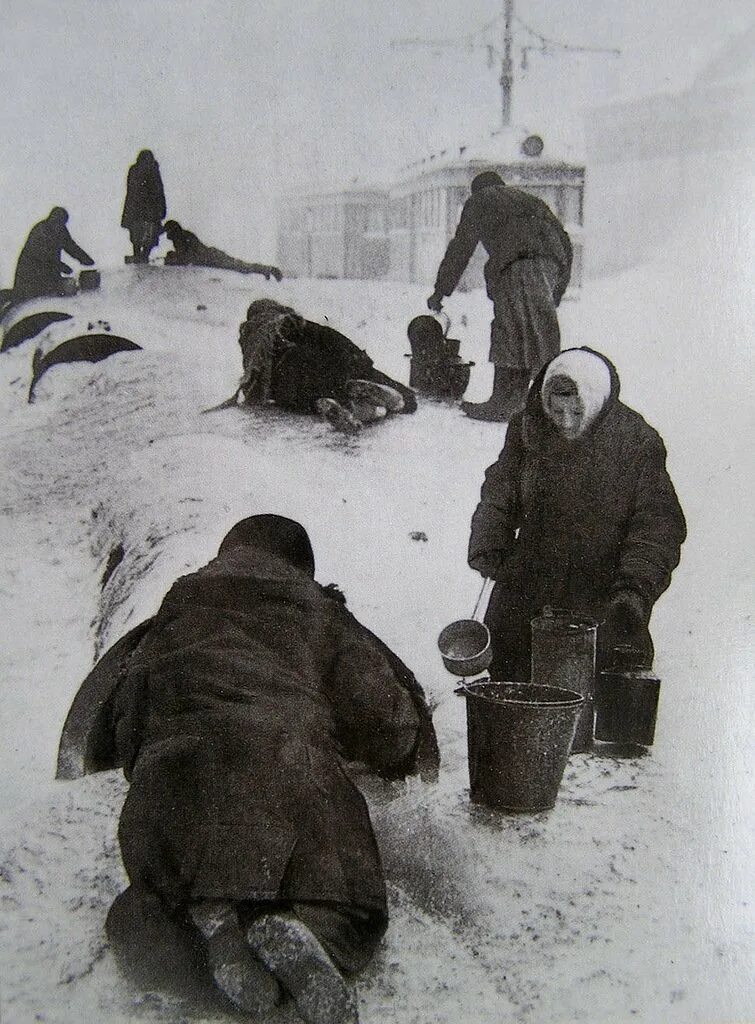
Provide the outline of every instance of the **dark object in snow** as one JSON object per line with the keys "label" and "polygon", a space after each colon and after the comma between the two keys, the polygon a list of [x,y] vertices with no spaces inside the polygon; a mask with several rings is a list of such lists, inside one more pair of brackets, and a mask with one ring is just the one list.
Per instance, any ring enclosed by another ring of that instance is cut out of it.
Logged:
{"label": "dark object in snow", "polygon": [[199,311],[205,311],[207,310],[207,306],[203,304],[198,304],[196,308],[198,312]]}
{"label": "dark object in snow", "polygon": [[537,813],[551,809],[555,803],[569,754],[578,716],[585,700],[580,693],[561,688],[485,681],[465,684],[454,692],[466,698],[470,795],[471,801],[502,811]]}
{"label": "dark object in snow", "polygon": [[[240,521],[225,537],[216,558],[201,570],[176,580],[155,617],[131,632],[106,653],[81,686],[65,724],[58,759],[58,778],[120,766],[131,784],[118,827],[123,862],[134,889],[157,898],[163,912],[177,920],[190,917],[209,946],[216,911],[218,928],[249,928],[260,913],[287,914],[315,936],[332,962],[344,973],[361,968],[372,955],[388,923],[385,879],[364,799],[343,764],[358,761],[383,778],[396,779],[417,771],[437,775],[438,748],[424,693],[409,669],[314,578],[314,556],[306,531],[294,521],[265,514]],[[255,934],[261,955],[275,975],[277,968],[263,935]],[[229,975],[216,959],[211,966],[220,989]],[[294,984],[281,964],[281,984]],[[312,1022],[329,1020],[313,1011]],[[275,942],[277,957],[287,943]]]}
{"label": "dark object in snow", "polygon": [[547,607],[542,615],[534,617],[531,624],[532,633],[531,656],[531,680],[532,684],[565,688],[582,694],[584,701],[577,723],[572,746],[572,753],[588,751],[592,746],[594,727],[594,705],[597,621],[566,611],[558,611]]}
{"label": "dark object in snow", "polygon": [[409,535],[412,540],[415,541],[428,542],[428,537],[424,531],[411,531]]}
{"label": "dark object in snow", "polygon": [[72,238],[67,228],[68,212],[61,207],[55,207],[46,218],[32,228],[19,256],[17,264],[13,289],[13,302],[19,302],[39,296],[75,294],[76,285],[73,279],[63,275],[70,275],[72,269],[61,261],[61,252],[65,252],[84,266],[92,266],[94,261]]}
{"label": "dark object in snow", "polygon": [[[606,668],[609,654],[618,643],[632,643],[652,665],[653,646],[648,624],[654,603],[669,585],[686,533],[685,519],[666,467],[666,448],[660,436],[638,413],[621,403],[617,370],[607,358],[587,348],[567,350],[542,370],[532,385],[524,410],[511,418],[500,458],[486,470],[480,501],[472,519],[468,558],[471,567],[497,581],[485,618],[492,635],[494,655],[490,673],[497,679],[529,681],[531,662],[531,620],[546,606],[576,610],[600,623],[597,639],[597,669]],[[564,407],[576,398],[578,407],[591,410],[592,417],[571,440],[553,420],[555,401]],[[630,606],[641,611],[630,634],[623,632],[628,618],[623,610]],[[571,375],[548,370],[573,363]],[[607,397],[603,398],[599,375],[605,375]],[[559,395],[567,383],[576,394]],[[612,610],[617,603],[623,609],[617,619]],[[595,365],[589,374],[582,371],[588,362]]]}
{"label": "dark object in snow", "polygon": [[142,150],[128,171],[126,196],[120,225],[128,230],[133,249],[133,256],[125,258],[127,263],[147,263],[152,249],[158,244],[161,224],[166,214],[166,203],[159,165],[151,150]]}
{"label": "dark object in snow", "polygon": [[267,298],[250,303],[246,320],[239,327],[239,343],[242,353],[243,375],[238,389],[248,405],[260,405],[270,401],[288,411],[306,414],[318,414],[318,400],[332,399],[359,418],[358,399],[354,390],[354,381],[364,381],[387,387],[397,392],[403,403],[400,412],[406,414],[416,411],[416,397],[413,391],[376,369],[370,356],[345,336],[332,328],[306,320],[293,309]]}
{"label": "dark object in snow", "polygon": [[600,673],[596,682],[595,709],[595,738],[602,741],[622,745],[652,746],[654,739],[661,683],[639,651],[625,645],[614,650],[610,667]]}
{"label": "dark object in snow", "polygon": [[32,314],[16,322],[3,334],[2,345],[0,345],[0,351],[6,351],[13,348],[34,337],[51,324],[71,319],[72,315],[57,311],[45,311]]}
{"label": "dark object in snow", "polygon": [[109,554],[107,562],[101,579],[100,588],[104,588],[115,570],[122,561],[125,554],[123,544],[121,543],[112,548]]}
{"label": "dark object in snow", "polygon": [[460,341],[447,338],[448,323],[445,330],[434,316],[422,315],[413,319],[408,325],[407,332],[411,347],[410,386],[428,397],[453,400],[461,398],[468,385],[473,361],[463,362],[459,354]]}
{"label": "dark object in snow", "polygon": [[267,281],[272,277],[279,282],[283,278],[279,267],[256,263],[249,263],[231,256],[217,248],[209,246],[199,240],[194,233],[185,229],[176,220],[168,220],[162,229],[175,248],[166,254],[165,264],[169,266],[199,266],[234,271],[244,274],[258,274],[264,276]]}
{"label": "dark object in snow", "polygon": [[[482,244],[489,257],[484,270],[487,292],[494,305],[489,358],[498,371],[492,396],[487,402],[470,404],[464,411],[478,419],[503,420],[512,414],[526,395],[527,385],[543,364],[559,352],[560,334],[556,310],[569,282],[572,262],[572,246],[568,234],[546,203],[537,197],[506,185],[496,172],[486,171],[476,176],[471,183],[471,195],[464,205],[458,226],[439,267],[434,290],[427,303],[431,311],[440,311],[443,299],[453,293],[478,243]],[[515,378],[508,371],[516,371]]]}
{"label": "dark object in snow", "polygon": [[141,347],[128,339],[113,334],[90,334],[80,336],[67,340],[43,356],[41,348],[35,351],[32,364],[32,376],[28,396],[28,403],[34,402],[34,392],[37,384],[43,375],[54,365],[83,361],[95,363],[103,360],[116,353],[124,351],[141,351]]}
{"label": "dark object in snow", "polygon": [[101,282],[100,272],[96,270],[82,270],[79,274],[78,281],[79,291],[94,291],[99,289]]}

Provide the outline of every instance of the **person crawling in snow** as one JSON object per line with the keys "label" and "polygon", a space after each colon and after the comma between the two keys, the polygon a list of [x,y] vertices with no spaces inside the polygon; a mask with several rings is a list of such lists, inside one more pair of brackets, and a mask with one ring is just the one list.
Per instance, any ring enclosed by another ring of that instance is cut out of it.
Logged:
{"label": "person crawling in snow", "polygon": [[619,376],[610,360],[589,348],[568,349],[546,364],[533,383],[524,409],[511,418],[502,452],[486,473],[480,500],[472,520],[468,557],[470,566],[495,582],[485,621],[491,632],[493,659],[490,669],[492,679],[528,681],[530,668],[531,620],[547,606],[581,612],[598,621],[598,665],[608,665],[615,649],[629,647],[650,667],[654,652],[648,625],[653,605],[669,585],[686,533],[685,520],[666,466],[666,450],[660,435],[636,412],[619,401]]}
{"label": "person crawling in snow", "polygon": [[350,773],[352,762],[392,781],[420,771],[427,779],[436,777],[439,755],[430,711],[419,683],[399,658],[351,615],[339,590],[316,583],[314,555],[305,529],[293,520],[262,514],[238,522],[223,539],[215,560],[173,584],[156,615],[124,637],[99,662],[76,697],[108,684],[112,691],[92,725],[86,746],[97,753],[87,771],[121,766],[130,784],[119,825],[120,848],[131,885],[117,898],[108,915],[108,935],[115,950],[136,946],[151,963],[169,936],[176,946],[167,963],[175,968],[188,935],[201,946],[202,966],[229,1001],[256,1020],[267,1020],[281,999],[290,997],[306,1024],[354,1024],[358,1019],[353,990],[343,979],[368,963],[386,929],[388,919],[384,875],[366,804]]}
{"label": "person crawling in snow", "polygon": [[234,271],[244,274],[260,274],[268,280],[272,277],[278,282],[283,278],[279,267],[256,263],[249,263],[231,256],[217,248],[209,246],[199,240],[196,234],[184,228],[176,220],[167,220],[162,230],[175,248],[167,253],[165,259],[166,265],[197,266]]}
{"label": "person crawling in snow", "polygon": [[395,413],[413,413],[417,408],[414,392],[376,369],[371,358],[348,338],[332,328],[306,320],[292,308],[268,299],[253,301],[239,330],[239,342],[242,352],[243,374],[238,393],[240,399],[247,404],[256,405],[272,402],[284,409],[297,413],[318,414],[342,432],[355,433],[364,425]]}

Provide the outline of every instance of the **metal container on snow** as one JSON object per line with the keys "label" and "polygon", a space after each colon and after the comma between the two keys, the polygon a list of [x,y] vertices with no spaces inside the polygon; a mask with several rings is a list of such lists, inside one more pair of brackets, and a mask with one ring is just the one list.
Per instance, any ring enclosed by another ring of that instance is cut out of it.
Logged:
{"label": "metal container on snow", "polygon": [[454,692],[466,698],[470,797],[472,801],[498,810],[535,813],[553,808],[558,793],[584,697],[579,693],[560,688],[484,680],[464,684]]}
{"label": "metal container on snow", "polygon": [[595,711],[595,738],[602,741],[625,745],[652,746],[654,739],[661,681],[647,664],[643,664],[641,655],[629,648],[622,648],[614,651],[611,667],[601,672],[596,680]]}
{"label": "metal container on snow", "polygon": [[99,289],[101,280],[99,271],[92,269],[82,269],[79,274],[79,289],[82,291],[93,291]]}
{"label": "metal container on snow", "polygon": [[532,636],[531,655],[531,682],[536,685],[559,687],[580,693],[584,698],[571,749],[573,753],[589,750],[593,742],[595,674],[597,622],[572,611],[557,609],[546,609],[542,615],[533,619],[531,623]]}

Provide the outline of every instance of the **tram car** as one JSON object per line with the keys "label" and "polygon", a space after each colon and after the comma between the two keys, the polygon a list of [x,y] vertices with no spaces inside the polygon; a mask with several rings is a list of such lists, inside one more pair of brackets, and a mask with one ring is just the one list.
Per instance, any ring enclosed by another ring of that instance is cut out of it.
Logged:
{"label": "tram car", "polygon": [[277,263],[286,276],[299,277],[365,279],[386,278],[389,267],[388,192],[378,188],[353,189],[287,199],[279,220]]}
{"label": "tram car", "polygon": [[[481,146],[444,151],[413,164],[389,188],[353,189],[290,200],[283,213],[279,233],[278,262],[286,275],[340,278],[383,278],[432,286],[441,260],[454,233],[473,178],[483,170],[495,169],[506,183],[542,198],[560,219],[570,236],[574,251],[572,275],[567,297],[577,294],[582,285],[585,166],[569,145],[549,145],[545,138],[512,126],[495,131]],[[479,245],[458,287],[463,290],[484,287],[483,270],[486,255]]]}

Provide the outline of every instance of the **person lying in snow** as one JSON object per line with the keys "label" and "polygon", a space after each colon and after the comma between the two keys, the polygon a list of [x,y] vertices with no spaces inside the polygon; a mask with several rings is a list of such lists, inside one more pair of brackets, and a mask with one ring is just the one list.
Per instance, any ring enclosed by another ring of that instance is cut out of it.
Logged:
{"label": "person lying in snow", "polygon": [[293,309],[269,299],[253,301],[239,330],[239,344],[242,350],[243,374],[238,394],[242,401],[256,405],[271,401],[282,408],[299,413],[318,414],[327,419],[337,430],[356,433],[364,423],[380,419],[391,413],[413,413],[416,409],[416,399],[412,390],[377,370],[368,354],[349,339],[332,328],[306,320]]}
{"label": "person lying in snow", "polygon": [[175,248],[166,254],[165,261],[166,265],[189,265],[236,271],[243,274],[261,274],[268,280],[273,276],[278,283],[282,278],[281,270],[274,266],[255,263],[248,263],[230,256],[218,248],[208,246],[199,240],[195,234],[185,229],[176,220],[168,220],[162,229]]}
{"label": "person lying in snow", "polygon": [[666,450],[660,435],[636,412],[619,401],[619,378],[611,361],[587,347],[565,350],[542,368],[529,393],[524,410],[511,418],[502,452],[486,473],[479,504],[473,516],[468,556],[470,566],[496,582],[485,619],[491,632],[493,659],[490,669],[492,679],[521,681],[530,678],[530,621],[547,606],[582,612],[601,623],[598,633],[598,665],[609,663],[612,651],[620,645],[632,647],[649,667],[654,653],[648,625],[653,605],[669,585],[686,533],[685,520],[666,467]]}
{"label": "person lying in snow", "polygon": [[276,515],[259,515],[238,522],[225,537],[214,561],[173,584],[155,617],[131,632],[104,656],[87,679],[112,675],[112,693],[93,723],[86,744],[98,754],[89,771],[121,765],[131,785],[121,815],[118,839],[131,886],[116,900],[108,916],[108,934],[116,951],[128,937],[151,961],[159,955],[158,929],[187,929],[203,943],[205,959],[217,987],[241,1010],[263,1021],[286,992],[307,1024],[352,1024],[358,1020],[352,992],[342,977],[366,965],[387,927],[386,889],[366,802],[345,767],[353,761],[390,780],[417,772],[436,777],[438,749],[429,709],[420,686],[406,665],[348,612],[339,590],[316,583],[314,554],[303,526]]}

